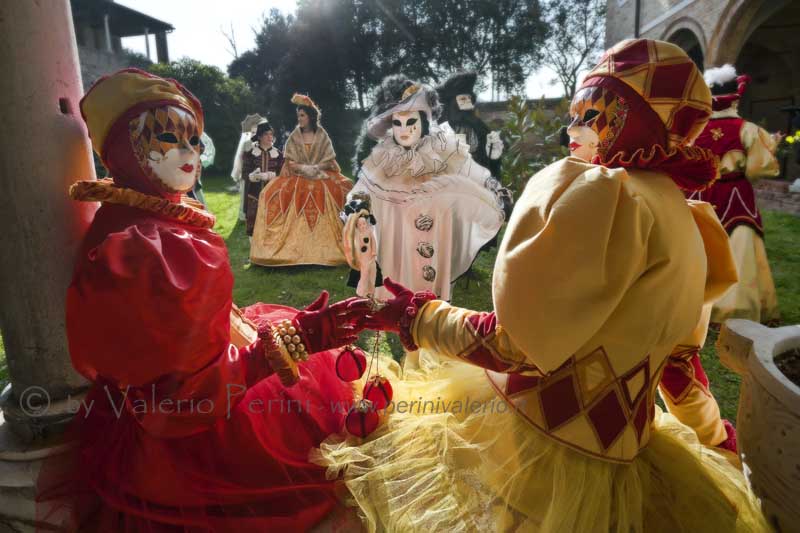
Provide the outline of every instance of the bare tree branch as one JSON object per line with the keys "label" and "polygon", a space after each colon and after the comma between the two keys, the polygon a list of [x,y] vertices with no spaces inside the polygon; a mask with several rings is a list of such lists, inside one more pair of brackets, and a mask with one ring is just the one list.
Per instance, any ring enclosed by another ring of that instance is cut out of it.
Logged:
{"label": "bare tree branch", "polygon": [[570,98],[574,95],[578,74],[592,62],[595,53],[599,51],[605,28],[605,0],[548,0],[543,3],[549,28],[549,34],[544,50],[545,64],[555,71],[558,79],[562,85],[566,96]]}
{"label": "bare tree branch", "polygon": [[220,26],[220,31],[227,41],[230,48],[228,52],[233,56],[234,60],[238,59],[239,57],[238,49],[236,44],[234,28],[232,22],[230,24],[230,31],[228,34],[222,26]]}

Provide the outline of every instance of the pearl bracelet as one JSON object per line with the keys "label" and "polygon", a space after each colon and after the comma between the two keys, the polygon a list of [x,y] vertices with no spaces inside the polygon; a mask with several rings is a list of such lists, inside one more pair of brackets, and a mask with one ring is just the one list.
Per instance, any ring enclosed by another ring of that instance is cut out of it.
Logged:
{"label": "pearl bracelet", "polygon": [[299,371],[296,361],[291,355],[283,343],[278,328],[267,322],[258,328],[258,335],[262,342],[265,358],[271,369],[278,374],[280,379],[284,386],[290,386],[295,384],[299,379]]}
{"label": "pearl bracelet", "polygon": [[290,320],[282,320],[277,326],[276,340],[282,343],[294,361],[304,360],[308,360],[308,354],[297,329]]}

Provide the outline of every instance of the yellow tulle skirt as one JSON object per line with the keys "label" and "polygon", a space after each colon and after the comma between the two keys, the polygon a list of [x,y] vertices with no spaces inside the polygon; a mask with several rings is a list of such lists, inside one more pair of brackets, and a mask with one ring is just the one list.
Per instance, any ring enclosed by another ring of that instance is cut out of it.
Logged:
{"label": "yellow tulle skirt", "polygon": [[421,351],[418,369],[407,370],[401,380],[399,365],[382,359],[383,374],[389,376],[395,390],[394,401],[380,428],[367,439],[331,437],[312,453],[312,461],[327,467],[329,477],[341,477],[348,493],[347,503],[356,507],[368,531],[435,532],[441,531],[642,532],[697,532],[770,531],[743,475],[721,455],[700,445],[694,433],[669,414],[658,412],[649,444],[631,464],[617,464],[579,454],[533,429],[496,396],[482,369],[456,361],[441,362],[436,355]]}

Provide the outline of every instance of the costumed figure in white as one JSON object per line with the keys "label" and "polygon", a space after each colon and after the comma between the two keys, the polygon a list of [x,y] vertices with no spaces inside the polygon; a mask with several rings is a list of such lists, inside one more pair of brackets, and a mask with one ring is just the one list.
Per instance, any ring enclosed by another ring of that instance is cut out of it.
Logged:
{"label": "costumed figure in white", "polygon": [[377,265],[377,249],[375,233],[376,220],[370,211],[369,195],[355,194],[351,200],[344,206],[345,224],[343,231],[343,241],[345,254],[348,264],[351,268],[351,274],[347,284],[355,287],[357,295],[364,297],[371,297],[375,295],[375,286],[381,283],[382,275]]}
{"label": "costumed figure in white", "polygon": [[[438,126],[432,118],[439,102],[436,92],[430,87],[408,81],[401,94],[395,95],[395,104],[368,120],[367,133],[378,142],[361,165],[356,184],[348,200],[355,194],[366,194],[370,197],[371,213],[376,219],[378,264],[385,275],[417,291],[430,290],[446,301],[451,298],[451,284],[468,270],[481,248],[496,236],[505,220],[497,186],[489,171],[475,162],[470,155],[469,145],[448,126]],[[379,288],[375,293],[379,298],[387,295]]]}

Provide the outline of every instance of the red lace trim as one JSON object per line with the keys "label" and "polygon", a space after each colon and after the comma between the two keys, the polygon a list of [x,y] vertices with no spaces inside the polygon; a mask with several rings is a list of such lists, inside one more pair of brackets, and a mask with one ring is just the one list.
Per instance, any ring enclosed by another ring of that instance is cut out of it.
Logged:
{"label": "red lace trim", "polygon": [[638,149],[629,155],[625,151],[616,152],[609,160],[603,160],[599,155],[594,157],[592,162],[611,168],[637,168],[660,171],[668,174],[681,189],[692,192],[707,190],[719,177],[719,164],[717,156],[710,150],[694,146],[672,148],[667,151],[664,147],[656,143],[647,151],[643,148]]}

